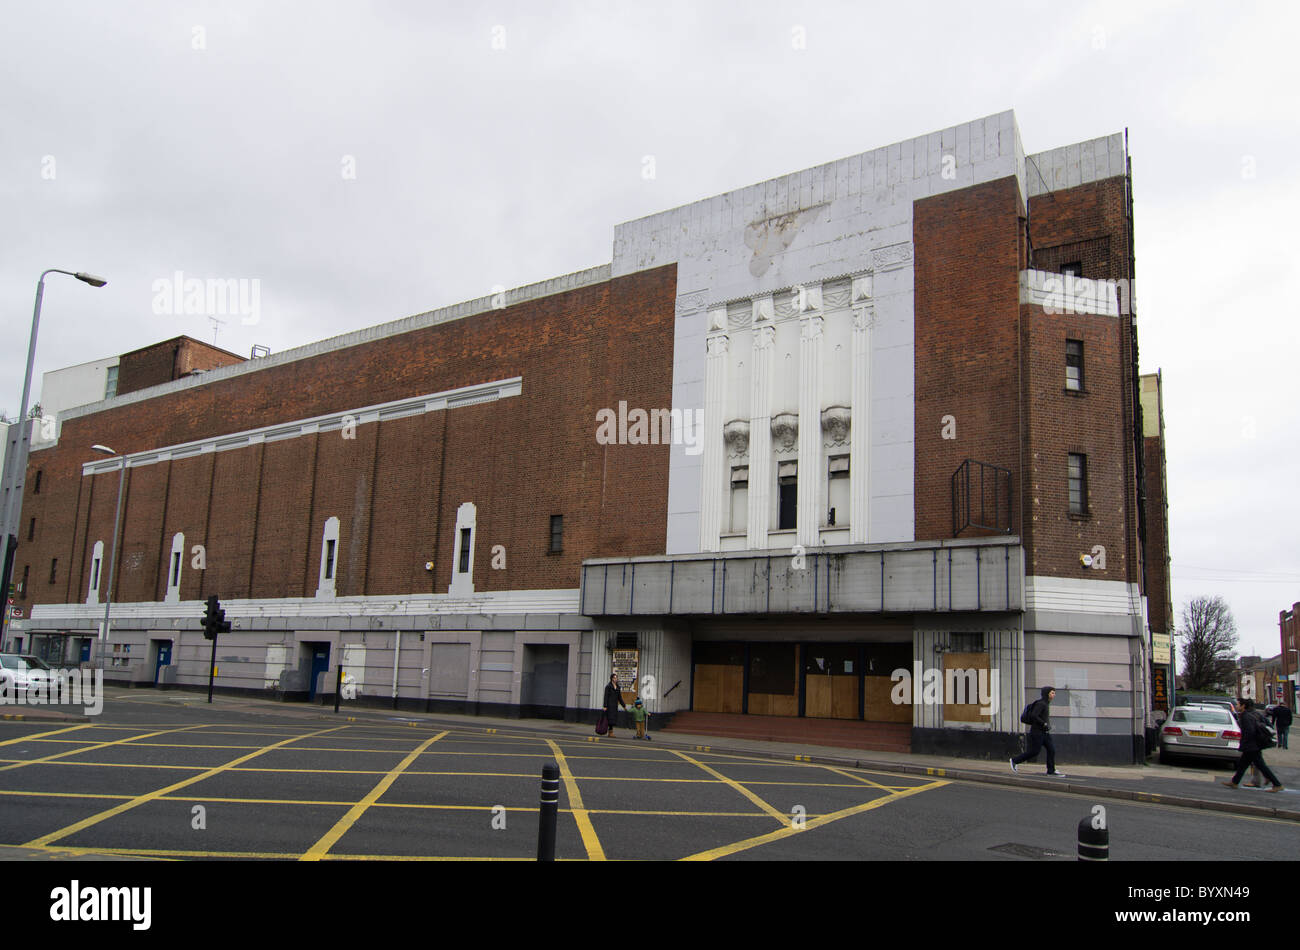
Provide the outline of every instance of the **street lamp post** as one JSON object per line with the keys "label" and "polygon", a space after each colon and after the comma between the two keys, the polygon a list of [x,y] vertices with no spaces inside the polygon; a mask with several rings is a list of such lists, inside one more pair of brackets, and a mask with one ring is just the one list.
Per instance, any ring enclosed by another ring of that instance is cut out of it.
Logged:
{"label": "street lamp post", "polygon": [[[104,620],[98,639],[100,643],[100,661],[104,659],[103,654],[109,639],[110,612],[114,577],[118,536],[120,528],[121,507],[126,466],[126,458],[122,456],[119,478],[119,487],[107,583],[105,587],[105,603]],[[92,446],[92,450],[112,456],[118,455],[114,450],[106,446],[97,444]]]}
{"label": "street lamp post", "polygon": [[[73,272],[57,269],[47,269],[40,276],[36,293],[24,384],[19,415],[19,435],[4,513],[5,544],[6,550],[0,560],[0,571],[4,572],[0,580],[0,588],[7,597],[12,561],[9,556],[10,550],[16,547],[15,527],[12,523],[17,483],[24,477],[29,451],[30,435],[24,440],[23,433],[30,428],[26,418],[34,364],[34,358],[45,278],[50,272],[68,275],[97,288],[108,283],[105,279],[83,272]],[[0,638],[3,637],[3,626],[7,612],[0,612]]]}

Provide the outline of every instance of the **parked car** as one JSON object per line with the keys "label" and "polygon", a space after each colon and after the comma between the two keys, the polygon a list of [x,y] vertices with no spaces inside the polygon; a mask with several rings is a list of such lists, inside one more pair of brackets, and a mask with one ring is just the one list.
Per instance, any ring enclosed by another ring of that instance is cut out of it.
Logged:
{"label": "parked car", "polygon": [[43,689],[48,687],[50,667],[37,656],[8,653],[2,653],[0,657],[0,682],[8,692],[26,692],[39,686]]}
{"label": "parked car", "polygon": [[1167,763],[1174,755],[1234,761],[1240,756],[1241,731],[1236,715],[1216,705],[1190,705],[1175,708],[1160,730],[1160,763]]}

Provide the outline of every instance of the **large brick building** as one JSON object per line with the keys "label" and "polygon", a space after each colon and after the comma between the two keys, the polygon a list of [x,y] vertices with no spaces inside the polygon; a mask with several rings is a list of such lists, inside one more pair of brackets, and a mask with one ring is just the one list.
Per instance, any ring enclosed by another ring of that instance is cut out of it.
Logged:
{"label": "large brick building", "polygon": [[[100,616],[120,476],[126,487],[106,670],[124,680],[205,683],[208,646],[197,626],[205,596],[219,594],[236,628],[218,642],[218,687],[310,696],[341,661],[362,701],[441,709],[584,715],[630,647],[650,710],[708,728],[797,721],[830,735],[841,721],[856,741],[1000,756],[1014,745],[1020,707],[1047,682],[1059,688],[1055,718],[1062,756],[1126,762],[1141,751],[1149,665],[1140,515],[1144,465],[1134,322],[1131,190],[1126,148],[1119,134],[1026,157],[1011,111],[616,226],[611,264],[108,399],[64,414],[57,444],[31,453],[25,509],[37,526],[17,555],[33,633],[91,637]],[[992,697],[901,702],[894,671],[989,671]],[[99,442],[126,454],[127,468],[90,451]]]}

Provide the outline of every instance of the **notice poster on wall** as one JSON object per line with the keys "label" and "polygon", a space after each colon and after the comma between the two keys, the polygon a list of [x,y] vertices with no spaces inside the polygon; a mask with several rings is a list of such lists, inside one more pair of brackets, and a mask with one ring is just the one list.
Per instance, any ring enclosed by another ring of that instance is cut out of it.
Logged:
{"label": "notice poster on wall", "polygon": [[613,672],[617,675],[620,689],[625,701],[631,704],[635,700],[637,691],[639,668],[639,649],[614,649],[613,654]]}
{"label": "notice poster on wall", "polygon": [[1162,666],[1155,666],[1152,670],[1151,709],[1168,711],[1169,703],[1167,688],[1167,669]]}

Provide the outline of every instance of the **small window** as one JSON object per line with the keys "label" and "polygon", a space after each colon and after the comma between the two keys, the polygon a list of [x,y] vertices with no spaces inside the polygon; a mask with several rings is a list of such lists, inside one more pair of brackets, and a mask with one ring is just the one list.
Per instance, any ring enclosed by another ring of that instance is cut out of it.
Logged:
{"label": "small window", "polygon": [[562,553],[563,524],[563,515],[552,515],[550,518],[550,540],[549,549],[550,553]]}
{"label": "small window", "polygon": [[980,632],[973,633],[950,633],[950,649],[954,652],[968,653],[985,651],[984,633]]}
{"label": "small window", "polygon": [[336,542],[333,538],[326,541],[326,549],[325,578],[328,580],[334,578],[335,560],[335,550]]}
{"label": "small window", "polygon": [[1063,275],[1080,278],[1084,277],[1081,262],[1076,261],[1062,264],[1060,270]]}
{"label": "small window", "polygon": [[181,556],[180,552],[173,552],[172,559],[172,574],[170,586],[175,587],[179,584],[180,576],[180,568]]}
{"label": "small window", "polygon": [[1069,510],[1071,514],[1080,515],[1087,515],[1087,470],[1086,455],[1070,453],[1068,464],[1069,502]]}
{"label": "small window", "polygon": [[38,469],[35,474],[33,494],[40,494],[42,483],[43,470]]}
{"label": "small window", "polygon": [[49,583],[52,584],[56,583],[57,573],[57,557],[51,560],[50,574],[49,577]]}
{"label": "small window", "polygon": [[116,395],[119,366],[111,366],[107,368],[107,374],[105,394],[105,398],[111,398]]}
{"label": "small window", "polygon": [[1073,391],[1083,391],[1083,342],[1076,340],[1066,340],[1066,389]]}
{"label": "small window", "polygon": [[18,587],[17,594],[21,597],[25,599],[27,592],[30,565],[24,565],[22,580]]}
{"label": "small window", "polygon": [[97,590],[99,586],[99,575],[101,562],[100,558],[95,558],[92,563],[91,580],[90,586],[92,590]]}
{"label": "small window", "polygon": [[828,488],[829,508],[827,520],[827,526],[843,525],[848,523],[850,487],[850,457],[847,455],[831,456],[828,461]]}
{"label": "small window", "polygon": [[778,530],[784,530],[796,529],[797,525],[797,463],[781,463],[778,472],[779,511]]}
{"label": "small window", "polygon": [[471,539],[472,529],[468,528],[461,528],[461,539],[458,568],[458,573],[469,573]]}
{"label": "small window", "polygon": [[748,497],[748,466],[739,466],[731,468],[730,489],[730,530],[733,534],[747,531]]}
{"label": "small window", "polygon": [[27,539],[30,542],[34,540],[35,522],[36,521],[35,517],[31,517],[29,524],[29,529]]}

